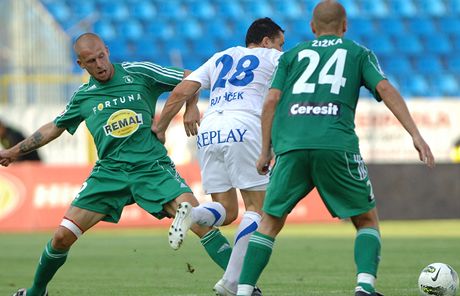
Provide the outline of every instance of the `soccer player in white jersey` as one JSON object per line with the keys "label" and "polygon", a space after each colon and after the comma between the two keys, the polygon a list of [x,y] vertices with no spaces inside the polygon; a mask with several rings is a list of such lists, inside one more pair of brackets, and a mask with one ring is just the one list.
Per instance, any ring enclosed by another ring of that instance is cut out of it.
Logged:
{"label": "soccer player in white jersey", "polygon": [[[238,218],[238,203],[236,189],[239,189],[245,205],[246,210],[235,235],[233,251],[223,277],[213,288],[217,295],[236,295],[238,281],[250,234],[256,230],[260,220],[263,201],[268,180],[268,176],[258,174],[255,165],[261,150],[261,125],[260,118],[264,98],[273,73],[279,59],[284,41],[284,30],[269,18],[262,18],[253,22],[247,31],[246,40],[246,47],[236,46],[215,54],[205,63],[191,74],[174,89],[166,103],[157,126],[153,128],[160,140],[165,141],[165,131],[174,115],[178,112],[187,100],[187,105],[184,123],[187,135],[197,135],[197,146],[204,191],[212,196],[213,200],[223,204],[227,212],[223,226],[231,223]],[[200,123],[199,111],[192,96],[200,89],[210,89],[209,105]],[[172,228],[173,238],[183,239],[189,226],[182,223],[180,234]],[[187,211],[176,214],[176,220],[186,220]]]}

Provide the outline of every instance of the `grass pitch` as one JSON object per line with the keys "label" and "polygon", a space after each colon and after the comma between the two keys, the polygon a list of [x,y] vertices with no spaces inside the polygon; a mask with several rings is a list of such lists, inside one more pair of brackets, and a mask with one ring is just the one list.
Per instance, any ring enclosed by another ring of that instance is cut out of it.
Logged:
{"label": "grass pitch", "polygon": [[[212,288],[223,273],[207,256],[196,237],[190,234],[180,251],[172,251],[167,242],[167,229],[135,229],[101,230],[95,229],[84,235],[71,250],[66,263],[59,271],[48,288],[51,296],[115,296],[120,295],[131,296],[190,296],[213,295]],[[272,257],[259,282],[265,295],[288,296],[314,295],[335,296],[353,295],[355,280],[355,270],[353,256],[354,229],[349,222],[333,224],[288,225],[281,233],[276,242]],[[382,222],[381,229],[383,240],[382,258],[377,285],[378,290],[389,296],[418,296],[417,281],[421,269],[429,263],[438,262],[448,263],[460,273],[460,220],[437,221]],[[52,231],[44,233],[0,234],[0,295],[10,295],[18,288],[30,285],[38,259],[46,243],[52,235]],[[234,229],[226,227],[223,231],[230,239]]]}

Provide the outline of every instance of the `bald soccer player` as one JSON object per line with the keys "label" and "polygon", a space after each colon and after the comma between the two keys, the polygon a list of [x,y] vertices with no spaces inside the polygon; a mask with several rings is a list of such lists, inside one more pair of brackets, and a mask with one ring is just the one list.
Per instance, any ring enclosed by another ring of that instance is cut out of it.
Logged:
{"label": "bald soccer player", "polygon": [[271,148],[276,156],[276,163],[272,170],[264,202],[262,218],[258,230],[251,236],[239,282],[237,295],[242,296],[250,295],[263,270],[268,263],[276,237],[283,227],[287,216],[301,199],[315,187],[333,217],[350,218],[357,231],[354,250],[357,278],[355,296],[382,295],[374,290],[380,256],[381,242],[376,204],[366,166],[360,154],[358,140],[354,128],[354,118],[360,87],[364,86],[371,91],[377,101],[383,101],[410,135],[421,160],[430,167],[434,167],[434,158],[429,147],[420,134],[401,95],[386,79],[374,54],[366,48],[343,37],[347,27],[346,13],[344,7],[336,1],[321,1],[314,9],[311,28],[317,39],[301,43],[281,56],[269,92],[266,97],[262,113],[262,150],[257,165],[258,172],[266,175],[272,157]]}
{"label": "bald soccer player", "polygon": [[172,90],[184,77],[184,70],[164,67],[148,62],[112,64],[109,58],[109,50],[101,39],[93,33],[85,33],[76,40],[74,47],[78,64],[90,74],[89,82],[79,87],[70,100],[63,112],[52,121],[42,126],[32,135],[8,150],[0,151],[0,165],[7,166],[19,157],[44,145],[59,137],[66,130],[72,135],[83,120],[95,140],[99,159],[65,214],[53,237],[46,246],[40,258],[32,285],[29,289],[19,289],[13,296],[39,296],[48,295],[47,286],[56,272],[65,262],[70,248],[84,232],[88,230],[101,220],[114,223],[119,222],[124,206],[135,203],[158,219],[175,216],[181,202],[186,202],[193,207],[190,218],[193,222],[191,230],[200,237],[204,237],[208,232],[213,232],[212,241],[207,241],[206,250],[215,262],[224,268],[230,257],[231,249],[218,252],[224,246],[228,246],[228,241],[219,233],[214,233],[213,226],[219,226],[225,219],[225,211],[222,205],[216,202],[199,205],[188,185],[179,175],[164,146],[151,131],[152,119],[155,113],[156,102],[160,94]]}

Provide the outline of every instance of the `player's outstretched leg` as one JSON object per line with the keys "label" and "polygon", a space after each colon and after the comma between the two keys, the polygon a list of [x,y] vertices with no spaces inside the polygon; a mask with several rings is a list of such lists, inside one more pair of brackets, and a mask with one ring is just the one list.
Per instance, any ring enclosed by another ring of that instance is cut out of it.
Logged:
{"label": "player's outstretched leg", "polygon": [[175,217],[169,231],[169,243],[172,248],[176,250],[179,249],[184,240],[189,229],[195,223],[202,226],[220,226],[225,220],[226,212],[225,214],[225,209],[220,203],[212,202],[204,203],[194,208],[189,202],[181,202],[177,208]]}
{"label": "player's outstretched leg", "polygon": [[[11,296],[27,296],[27,289],[23,288],[20,289]],[[46,290],[45,293],[44,292],[43,296],[48,296],[48,292]]]}

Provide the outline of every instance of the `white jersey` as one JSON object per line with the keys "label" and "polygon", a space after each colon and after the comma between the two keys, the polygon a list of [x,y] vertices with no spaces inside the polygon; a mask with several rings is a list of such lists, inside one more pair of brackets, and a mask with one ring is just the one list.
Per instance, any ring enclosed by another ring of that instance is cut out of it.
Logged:
{"label": "white jersey", "polygon": [[212,193],[227,192],[231,187],[250,190],[265,190],[269,180],[268,175],[258,175],[255,165],[261,150],[261,127],[260,117],[264,99],[269,87],[274,70],[282,53],[276,49],[233,47],[215,54],[205,63],[185,79],[199,82],[204,89],[210,89],[209,105],[200,124],[197,137],[198,157],[201,169],[203,188],[207,194]]}
{"label": "white jersey", "polygon": [[202,89],[210,89],[209,106],[203,117],[215,112],[222,112],[226,110],[239,111],[245,111],[260,116],[265,96],[268,91],[268,87],[279,58],[282,53],[276,49],[258,48],[249,48],[237,46],[215,54],[204,64],[184,79],[195,81],[200,83]]}

